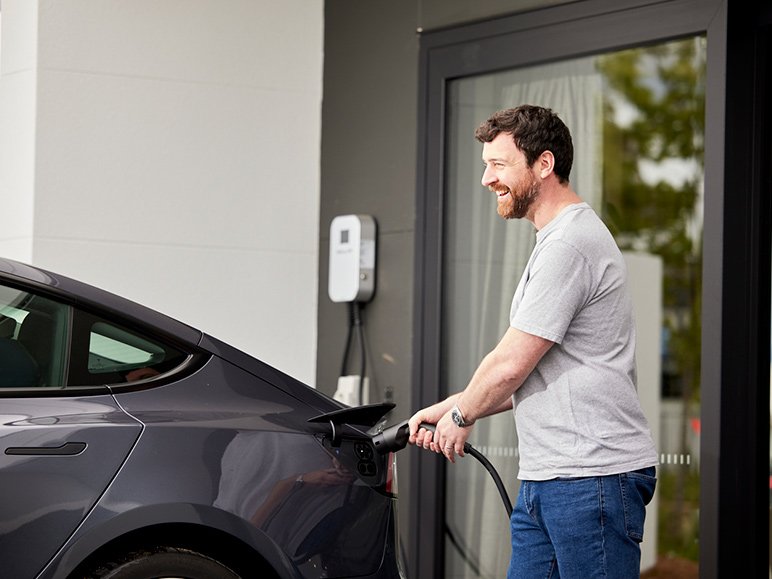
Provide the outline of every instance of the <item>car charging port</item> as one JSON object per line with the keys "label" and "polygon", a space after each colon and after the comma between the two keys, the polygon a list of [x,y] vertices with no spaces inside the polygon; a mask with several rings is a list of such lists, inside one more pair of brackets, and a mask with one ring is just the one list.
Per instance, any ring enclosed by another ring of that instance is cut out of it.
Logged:
{"label": "car charging port", "polygon": [[355,451],[359,459],[365,461],[372,459],[373,453],[372,447],[367,443],[361,442],[355,444]]}

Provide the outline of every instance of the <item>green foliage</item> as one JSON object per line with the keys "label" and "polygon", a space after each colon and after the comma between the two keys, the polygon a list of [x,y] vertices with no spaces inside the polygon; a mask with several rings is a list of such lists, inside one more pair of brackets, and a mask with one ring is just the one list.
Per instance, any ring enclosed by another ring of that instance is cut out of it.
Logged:
{"label": "green foliage", "polygon": [[[704,130],[705,56],[703,39],[697,38],[650,47],[633,49],[599,57],[598,64],[604,83],[603,163],[604,167],[604,215],[615,233],[632,246],[632,239],[646,241],[645,248],[652,253],[666,252],[670,237],[683,237],[685,227],[694,216],[702,175],[685,181],[677,187],[663,179],[653,183],[642,177],[641,162],[661,163],[667,159],[698,163],[701,170],[704,165]],[[623,124],[618,121],[620,111],[633,118]],[[691,247],[681,248],[694,254],[697,249],[692,239]],[[673,236],[654,234],[671,231]]]}
{"label": "green foliage", "polygon": [[[699,474],[695,471],[688,471],[683,482],[679,482],[677,475],[672,471],[668,471],[658,473],[658,483],[660,500],[658,524],[659,552],[670,557],[676,556],[699,562]],[[683,489],[683,504],[679,505],[675,498],[679,492],[679,484]]]}
{"label": "green foliage", "polygon": [[603,117],[603,175],[604,197],[602,216],[623,250],[642,251],[662,257],[664,270],[663,304],[668,341],[665,348],[674,368],[674,380],[665,380],[666,385],[676,383],[675,391],[664,395],[676,395],[686,391],[690,400],[699,400],[701,312],[702,242],[702,179],[704,171],[705,87],[705,38],[691,38],[684,40],[612,53],[598,58],[597,65],[604,82]]}

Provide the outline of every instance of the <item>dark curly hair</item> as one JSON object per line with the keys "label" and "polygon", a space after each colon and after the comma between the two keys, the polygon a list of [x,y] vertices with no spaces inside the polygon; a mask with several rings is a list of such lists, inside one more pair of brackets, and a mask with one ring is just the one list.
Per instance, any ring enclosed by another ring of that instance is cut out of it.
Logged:
{"label": "dark curly hair", "polygon": [[554,172],[562,184],[568,183],[573,160],[573,146],[570,131],[557,115],[551,109],[530,105],[522,105],[515,108],[499,111],[478,126],[475,132],[475,138],[482,143],[490,142],[501,133],[511,134],[517,147],[524,153],[528,166],[532,167],[537,158],[545,151],[551,151],[555,159]]}

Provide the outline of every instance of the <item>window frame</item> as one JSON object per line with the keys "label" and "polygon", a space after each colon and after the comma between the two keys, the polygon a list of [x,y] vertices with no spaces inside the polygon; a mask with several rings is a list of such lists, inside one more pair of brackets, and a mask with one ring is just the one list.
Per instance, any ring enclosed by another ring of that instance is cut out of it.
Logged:
{"label": "window frame", "polygon": [[[455,28],[423,33],[420,39],[418,164],[417,168],[414,357],[412,399],[414,410],[432,404],[440,398],[441,306],[442,287],[445,97],[448,80],[706,34],[707,56],[703,301],[700,577],[757,576],[768,572],[769,522],[767,517],[769,464],[770,184],[770,114],[763,105],[772,93],[765,65],[770,62],[770,10],[734,0],[589,0],[542,9]],[[442,578],[444,557],[445,463],[421,452],[411,457],[410,528],[423,530],[412,534],[407,548],[410,576]]]}

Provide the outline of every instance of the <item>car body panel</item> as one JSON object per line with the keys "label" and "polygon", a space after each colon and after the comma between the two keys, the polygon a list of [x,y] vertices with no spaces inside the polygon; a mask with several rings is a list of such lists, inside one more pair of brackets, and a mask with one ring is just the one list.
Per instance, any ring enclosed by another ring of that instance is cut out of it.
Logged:
{"label": "car body panel", "polygon": [[[307,423],[318,411],[322,399],[314,397],[318,407],[298,403],[293,397],[235,366],[216,357],[184,386],[184,398],[179,391],[183,386],[175,383],[158,389],[116,395],[123,409],[146,425],[146,430],[119,478],[99,506],[111,509],[111,501],[123,504],[139,491],[145,502],[164,504],[184,496],[190,504],[210,504],[252,522],[289,555],[305,577],[368,575],[375,573],[381,560],[371,555],[384,549],[387,516],[392,507],[392,499],[373,490],[323,447],[322,438],[313,435],[315,430],[327,430]],[[174,456],[159,455],[159,448],[177,449]],[[202,461],[188,454],[202,451],[209,454]],[[216,393],[217,408],[209,408],[213,389]],[[367,557],[356,557],[363,549]],[[134,473],[134,464],[143,466]],[[146,468],[157,463],[158,469]]]}
{"label": "car body panel", "polygon": [[72,534],[106,489],[140,435],[141,424],[124,413],[109,395],[86,398],[71,398],[3,399],[0,405],[0,502],[0,557],[4,577],[34,577]]}
{"label": "car body panel", "polygon": [[345,407],[343,404],[331,398],[295,379],[283,372],[207,334],[203,334],[198,344],[200,349],[226,359],[233,364],[262,379],[289,394],[305,402],[318,410],[320,414]]}
{"label": "car body panel", "polygon": [[[185,382],[114,395],[122,408],[144,426],[144,431],[118,476],[70,542],[74,546],[88,536],[90,552],[116,538],[102,526],[118,513],[127,514],[138,508],[143,514],[143,525],[161,524],[172,510],[186,515],[180,522],[195,523],[202,514],[233,527],[232,520],[252,522],[251,542],[259,535],[261,554],[266,559],[275,551],[285,554],[277,559],[289,574],[305,577],[371,576],[379,572],[395,499],[371,488],[324,447],[324,428],[308,423],[326,399],[310,395],[317,405],[299,404],[294,397],[216,356],[206,366]],[[64,577],[71,569],[68,565],[67,548],[53,562],[41,577]],[[124,526],[111,525],[120,534],[130,531]],[[216,515],[217,510],[232,516]],[[329,403],[328,411],[337,407]]]}

